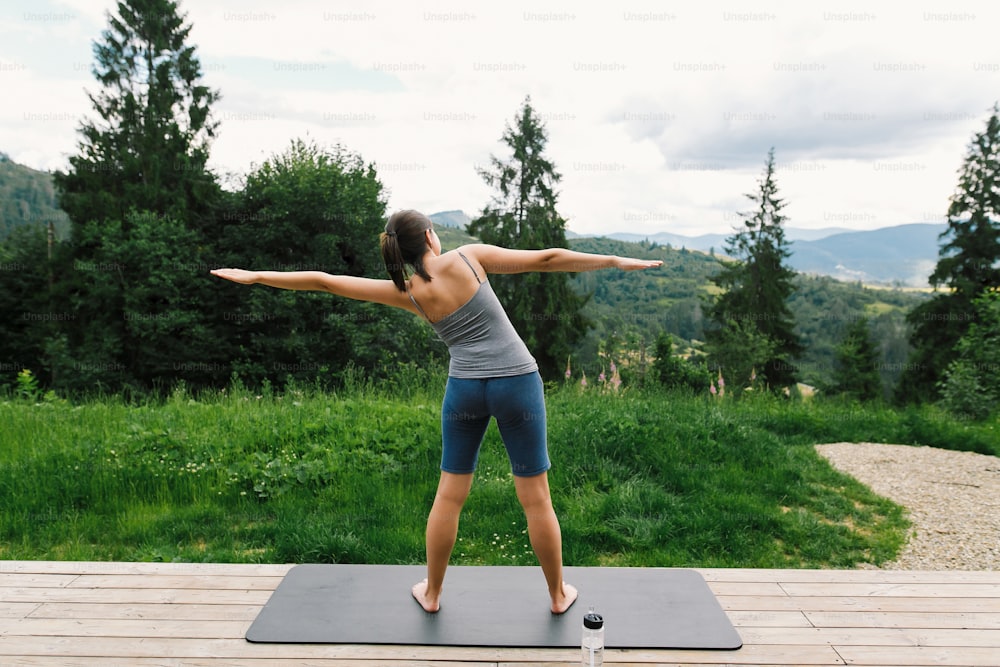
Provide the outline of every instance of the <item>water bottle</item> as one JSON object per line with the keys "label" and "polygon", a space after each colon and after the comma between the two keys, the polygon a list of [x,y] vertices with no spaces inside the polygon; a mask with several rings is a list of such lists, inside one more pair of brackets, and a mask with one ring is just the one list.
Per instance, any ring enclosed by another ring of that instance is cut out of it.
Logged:
{"label": "water bottle", "polygon": [[588,613],[584,616],[583,625],[581,667],[599,667],[603,666],[604,644],[604,624],[603,617],[595,612],[592,605]]}

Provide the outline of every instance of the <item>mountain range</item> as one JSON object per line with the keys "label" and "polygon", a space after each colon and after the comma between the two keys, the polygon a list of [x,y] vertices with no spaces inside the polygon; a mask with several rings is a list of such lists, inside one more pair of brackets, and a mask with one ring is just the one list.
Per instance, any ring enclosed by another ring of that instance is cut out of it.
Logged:
{"label": "mountain range", "polygon": [[[946,223],[913,223],[862,231],[839,228],[808,229],[789,227],[785,230],[791,254],[788,261],[789,266],[800,273],[829,276],[841,280],[877,285],[888,285],[919,288],[928,286],[928,279],[938,260],[941,233],[947,229]],[[630,242],[646,241],[678,248],[725,255],[725,240],[731,234],[709,234],[690,236],[666,232],[651,234],[621,232],[581,235],[567,230],[567,238],[601,237]],[[437,225],[463,229],[471,219],[464,212],[455,210],[436,213],[429,216]]]}

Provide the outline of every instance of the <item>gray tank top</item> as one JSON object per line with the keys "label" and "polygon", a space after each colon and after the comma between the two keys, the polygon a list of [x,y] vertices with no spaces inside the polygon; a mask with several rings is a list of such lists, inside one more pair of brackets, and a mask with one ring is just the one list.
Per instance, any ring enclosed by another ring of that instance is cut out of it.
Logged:
{"label": "gray tank top", "polygon": [[[457,378],[472,379],[515,376],[532,372],[538,369],[537,363],[517,333],[488,281],[481,280],[467,258],[459,252],[479,283],[476,293],[465,303],[456,310],[431,325],[439,337],[448,347],[450,355],[449,376]],[[408,292],[411,301],[424,318],[428,319],[423,309]]]}

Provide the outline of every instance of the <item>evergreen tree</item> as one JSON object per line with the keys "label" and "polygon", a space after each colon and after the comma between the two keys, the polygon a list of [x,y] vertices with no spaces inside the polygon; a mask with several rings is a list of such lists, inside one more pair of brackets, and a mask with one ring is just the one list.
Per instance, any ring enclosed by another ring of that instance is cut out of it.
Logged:
{"label": "evergreen tree", "polygon": [[[481,178],[496,191],[480,216],[470,223],[468,231],[485,243],[519,249],[539,249],[553,247],[568,247],[565,234],[565,221],[556,210],[557,198],[555,187],[560,178],[553,164],[543,155],[549,136],[527,97],[512,125],[506,125],[501,141],[512,151],[508,159],[491,156],[489,168],[479,170]],[[543,377],[556,378],[573,346],[584,334],[588,324],[581,312],[585,300],[575,294],[570,285],[570,277],[563,273],[530,273],[493,276],[491,280],[514,325],[537,360]]]}
{"label": "evergreen tree", "polygon": [[15,228],[9,237],[0,242],[0,311],[5,315],[0,321],[0,386],[12,383],[20,371],[27,369],[42,382],[49,379],[44,366],[44,344],[58,326],[62,314],[54,311],[50,303],[50,293],[47,276],[49,268],[46,232],[40,225],[24,225]]}
{"label": "evergreen tree", "polygon": [[942,234],[943,243],[936,267],[930,278],[933,287],[943,286],[948,289],[910,312],[909,321],[914,328],[911,339],[914,350],[900,384],[900,396],[907,400],[935,398],[946,368],[956,359],[956,345],[968,330],[977,312],[972,302],[986,290],[1000,288],[1000,108],[996,104],[984,130],[974,136],[960,171],[957,191],[951,196],[948,212],[948,227]]}
{"label": "evergreen tree", "polygon": [[186,44],[191,28],[173,0],[127,0],[117,3],[117,15],[108,14],[109,27],[94,46],[95,64],[92,72],[102,88],[95,94],[88,94],[97,118],[82,121],[78,154],[70,157],[70,171],[55,174],[61,205],[76,226],[107,218],[123,220],[132,208],[145,210],[191,222],[191,216],[204,212],[216,190],[216,182],[206,168],[210,143],[218,124],[210,118],[210,108],[219,95],[201,83],[201,68],[194,47]]}
{"label": "evergreen tree", "polygon": [[869,401],[879,399],[882,393],[882,384],[878,367],[880,354],[871,339],[868,319],[863,317],[854,320],[847,328],[843,338],[836,352],[832,392],[846,395],[861,401]]}
{"label": "evergreen tree", "polygon": [[[759,338],[769,341],[772,351],[762,365],[755,365],[756,373],[762,382],[774,389],[795,384],[797,370],[790,360],[802,352],[788,302],[795,289],[794,282],[795,272],[784,264],[790,253],[784,233],[784,224],[787,219],[782,213],[785,203],[779,198],[774,172],[774,152],[773,147],[768,154],[763,177],[756,192],[745,195],[756,204],[752,211],[739,213],[744,223],[742,228],[727,239],[727,253],[738,260],[727,265],[711,280],[723,291],[709,307],[708,317],[715,325],[706,331],[710,359],[717,365],[724,366],[724,359],[739,360],[741,348],[761,350],[768,349]],[[746,385],[750,372],[740,362],[738,375],[730,379]],[[752,337],[741,343],[746,336]]]}
{"label": "evergreen tree", "polygon": [[997,410],[998,401],[1000,397],[1000,291],[988,290],[972,302],[977,316],[956,346],[956,359],[949,364],[940,388],[943,404],[951,411],[978,419],[984,419]]}
{"label": "evergreen tree", "polygon": [[221,356],[222,341],[211,331],[215,308],[207,272],[211,266],[210,224],[220,191],[214,177],[206,169],[209,145],[216,128],[209,111],[218,94],[201,83],[200,64],[193,47],[186,44],[191,29],[172,0],[127,0],[117,3],[117,14],[108,14],[109,27],[94,46],[94,75],[102,88],[89,96],[96,116],[80,123],[79,153],[70,158],[70,171],[54,175],[62,208],[70,215],[72,246],[55,291],[64,297],[60,310],[72,315],[64,331],[73,365],[59,375],[62,389],[87,389],[96,386],[145,388],[183,378],[199,383],[215,381],[201,371]]}

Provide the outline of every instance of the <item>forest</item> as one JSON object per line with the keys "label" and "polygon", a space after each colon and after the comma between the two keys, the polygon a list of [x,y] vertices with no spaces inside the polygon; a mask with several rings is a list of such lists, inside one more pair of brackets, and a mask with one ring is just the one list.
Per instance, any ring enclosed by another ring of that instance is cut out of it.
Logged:
{"label": "forest", "polygon": [[[616,272],[575,274],[571,282],[574,292],[587,299],[582,311],[591,325],[571,353],[574,366],[596,378],[612,359],[620,365],[627,379],[636,381],[646,370],[639,367],[640,350],[644,352],[647,366],[654,361],[654,343],[661,334],[668,334],[675,343],[676,353],[687,357],[703,354],[705,303],[714,288],[709,278],[718,271],[722,259],[707,254],[646,242],[637,243],[598,238],[579,238],[568,241],[569,247],[585,252],[660,259],[665,263],[658,271],[627,274]],[[807,349],[801,360],[803,383],[815,387],[830,386],[835,365],[835,350],[847,324],[865,315],[870,319],[873,339],[879,341],[879,370],[887,397],[896,385],[909,350],[906,312],[928,297],[925,292],[875,288],[825,277],[799,275],[790,306]],[[19,196],[12,183],[20,183],[23,190],[42,194],[35,201],[40,213],[22,217],[4,217],[12,230],[23,226],[22,235],[34,230],[35,254],[42,253],[40,232],[58,209],[50,174],[34,171],[8,161],[0,180],[0,187],[15,199]],[[274,364],[274,374],[260,375],[279,385],[289,378],[304,382],[322,378],[325,366],[320,360],[289,360]],[[187,379],[201,371],[211,371],[225,381],[236,368],[222,360],[206,361],[182,359],[175,364],[178,377]],[[39,379],[45,381],[47,367],[15,363],[28,357],[23,353],[10,352],[0,360],[4,385],[14,387],[17,374],[27,368]],[[439,233],[445,250],[478,240],[462,230],[439,226]],[[277,314],[240,312],[222,313],[223,320],[238,324],[273,322]],[[371,324],[384,314],[370,308],[366,314],[343,315],[341,319],[357,324]],[[84,370],[116,372],[125,362],[92,363]],[[78,263],[77,269],[112,269],[122,261],[110,259],[102,265]],[[37,329],[52,328],[51,320],[21,318],[26,330],[31,323]],[[133,321],[169,319],[163,313],[131,314]],[[249,214],[228,213],[231,221],[253,223]],[[296,264],[304,268],[320,264],[314,258],[304,258]],[[428,345],[440,356],[445,351],[431,340]],[[182,271],[203,267],[178,265]],[[18,250],[13,242],[5,244],[9,251]]]}

